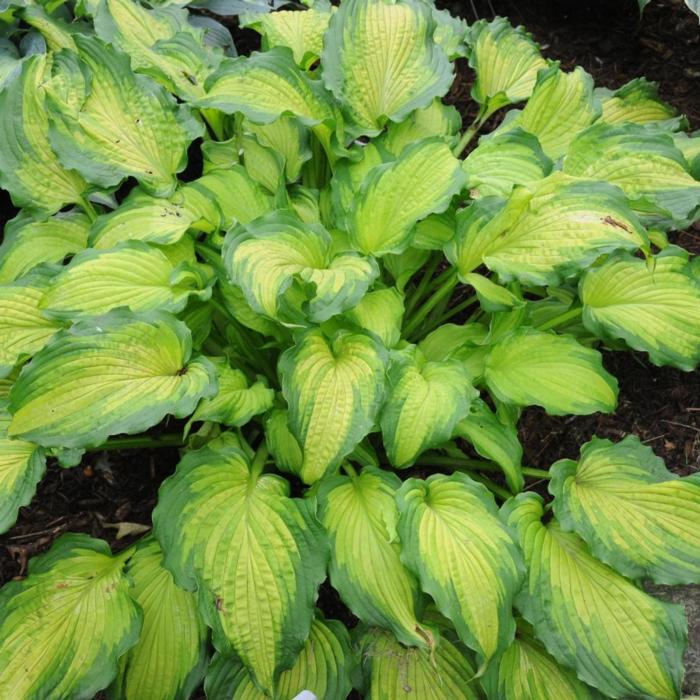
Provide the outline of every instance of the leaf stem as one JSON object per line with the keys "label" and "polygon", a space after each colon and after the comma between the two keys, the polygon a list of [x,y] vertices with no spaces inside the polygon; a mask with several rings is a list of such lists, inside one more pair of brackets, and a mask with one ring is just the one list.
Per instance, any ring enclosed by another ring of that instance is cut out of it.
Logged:
{"label": "leaf stem", "polygon": [[488,112],[483,113],[480,111],[471,124],[463,133],[458,143],[453,150],[453,154],[458,158],[463,152],[488,118],[489,114]]}
{"label": "leaf stem", "polygon": [[92,204],[86,197],[82,197],[78,202],[81,207],[89,218],[91,223],[95,221],[98,216],[98,212],[97,211]]}
{"label": "leaf stem", "polygon": [[86,453],[116,450],[139,449],[143,449],[165,447],[181,447],[185,444],[181,435],[177,434],[166,434],[158,436],[148,436],[138,435],[133,437],[111,438],[100,445],[86,448]]}
{"label": "leaf stem", "polygon": [[422,299],[427,289],[439,262],[439,257],[435,255],[434,259],[425,266],[423,274],[416,288],[409,299],[405,309],[405,315],[410,314],[415,307]]}
{"label": "leaf stem", "polygon": [[446,296],[451,295],[453,290],[457,283],[457,273],[455,269],[450,269],[447,279],[444,279],[444,275],[440,278],[445,280],[434,294],[425,301],[422,305],[407,323],[404,330],[404,336],[408,338],[412,333],[418,329],[420,325],[427,316],[440,302]]}
{"label": "leaf stem", "polygon": [[250,474],[251,483],[255,483],[262,472],[268,460],[269,452],[266,444],[263,440],[263,442],[255,454],[251,463]]}
{"label": "leaf stem", "polygon": [[[454,457],[438,455],[432,456],[428,454],[423,456],[417,460],[417,464],[449,467],[456,466],[463,466],[468,469],[472,470],[474,469],[497,473],[502,473],[502,469],[496,464],[492,462],[467,458]],[[549,471],[528,467],[522,467],[521,470],[524,476],[530,477],[534,479],[551,479]]]}
{"label": "leaf stem", "polygon": [[354,468],[349,461],[345,460],[342,465],[342,468],[351,479],[356,479],[358,476],[357,472]]}
{"label": "leaf stem", "polygon": [[546,322],[538,326],[537,329],[541,331],[549,330],[558,326],[563,325],[571,320],[578,318],[582,314],[583,308],[582,306],[578,306],[560,314]]}
{"label": "leaf stem", "polygon": [[467,298],[458,304],[451,308],[450,308],[433,323],[429,327],[427,332],[430,332],[472,305],[478,301],[478,299],[476,295]]}

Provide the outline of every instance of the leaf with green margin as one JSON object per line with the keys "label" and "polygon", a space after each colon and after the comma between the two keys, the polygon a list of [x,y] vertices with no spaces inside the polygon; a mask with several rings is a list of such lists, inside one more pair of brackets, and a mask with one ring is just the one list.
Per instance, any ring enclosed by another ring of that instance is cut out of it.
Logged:
{"label": "leaf with green margin", "polygon": [[676,111],[673,107],[660,99],[656,83],[648,81],[644,78],[635,78],[614,91],[603,88],[596,88],[595,93],[600,100],[602,111],[600,120],[609,124],[634,123],[645,124],[657,122],[666,122],[675,118]]}
{"label": "leaf with green margin", "polygon": [[450,475],[434,474],[425,480],[412,478],[405,481],[397,495],[399,514],[398,530],[402,546],[402,560],[418,576],[424,591],[431,595],[439,611],[453,623],[461,640],[476,653],[481,663],[476,675],[481,675],[491,659],[505,649],[512,641],[515,630],[511,607],[513,598],[522,583],[524,571],[520,554],[510,532],[498,519],[498,511],[492,496],[485,487],[460,472]]}
{"label": "leaf with green margin", "polygon": [[352,252],[331,256],[331,236],[321,224],[306,224],[290,213],[278,210],[248,224],[235,227],[226,236],[222,254],[231,281],[241,287],[252,309],[271,318],[292,323],[302,322],[306,318],[313,322],[320,323],[355,306],[365,294],[380,272],[376,262]]}
{"label": "leaf with green margin", "polygon": [[269,192],[277,195],[280,200],[286,183],[285,170],[285,160],[283,154],[263,145],[255,136],[249,133],[241,133],[238,139],[238,144],[246,170],[251,177],[255,181]]}
{"label": "leaf with green margin", "polygon": [[76,172],[65,168],[59,161],[49,142],[49,120],[45,103],[46,81],[50,73],[52,61],[51,55],[36,55],[23,60],[21,69],[8,78],[0,92],[0,113],[7,116],[2,121],[0,132],[0,186],[9,192],[15,206],[45,214],[52,214],[68,204],[80,202],[87,187],[85,180]]}
{"label": "leaf with green margin", "polygon": [[451,439],[456,424],[468,414],[470,403],[478,396],[461,364],[453,359],[437,362],[428,361],[416,345],[410,345],[391,353],[391,360],[387,373],[387,394],[379,419],[385,449],[390,463],[397,468],[410,467],[422,453]]}
{"label": "leaf with green margin", "polygon": [[53,271],[50,267],[41,267],[14,282],[0,285],[0,336],[3,340],[0,344],[0,378],[6,377],[17,363],[41,350],[64,325],[60,322],[46,318],[39,307],[51,280]]}
{"label": "leaf with green margin", "polygon": [[[462,189],[466,178],[460,167],[460,161],[455,158],[445,142],[437,138],[429,138],[418,142],[403,150],[399,159],[373,168],[365,177],[347,215],[347,226],[353,247],[365,253],[377,256],[402,252],[410,245],[414,226],[420,220],[431,214],[445,211],[454,195]],[[418,171],[422,174],[418,181],[415,176]]]}
{"label": "leaf with green margin", "polygon": [[133,74],[128,56],[116,51],[95,37],[75,36],[80,54],[64,51],[56,54],[53,79],[47,85],[47,103],[52,120],[50,133],[52,145],[64,167],[74,168],[92,183],[106,187],[117,185],[126,177],[135,177],[145,189],[157,196],[169,196],[177,184],[176,173],[185,168],[189,143],[202,134],[202,127],[186,106],[177,104],[167,91],[147,77]]}
{"label": "leaf with green margin", "polygon": [[86,248],[90,223],[89,217],[75,210],[63,213],[59,213],[44,221],[35,220],[23,211],[5,225],[2,244],[0,244],[0,283],[12,282],[23,276],[42,263],[60,263],[68,256]]}
{"label": "leaf with green margin", "polygon": [[292,51],[296,64],[303,69],[308,69],[320,58],[323,47],[323,40],[331,15],[331,7],[320,3],[303,10],[283,10],[272,13],[255,13],[241,16],[241,25],[255,30],[262,35],[262,49],[268,50],[277,46],[287,47]]}
{"label": "leaf with green margin", "polygon": [[292,433],[288,425],[288,409],[279,407],[272,410],[265,421],[265,438],[267,447],[277,467],[282,471],[296,475],[300,473],[303,462],[303,455],[297,439]]}
{"label": "leaf with green margin", "polygon": [[0,397],[0,533],[4,533],[15,524],[20,507],[28,505],[33,497],[38,483],[44,474],[46,466],[46,456],[42,448],[30,442],[8,438],[6,431],[12,417],[7,410],[7,400]]}
{"label": "leaf with green margin", "polygon": [[443,324],[429,334],[417,346],[428,360],[438,362],[450,359],[463,348],[479,346],[488,341],[488,328],[481,323],[471,322],[461,325],[449,323]]}
{"label": "leaf with green margin", "polygon": [[456,233],[456,212],[454,207],[449,207],[446,211],[439,214],[432,214],[417,223],[415,229],[412,243],[413,247],[420,249],[435,250],[442,250],[445,245],[453,238]]}
{"label": "leaf with green margin", "polygon": [[522,621],[518,621],[518,629],[514,641],[498,660],[488,668],[481,682],[489,698],[504,700],[596,700],[600,697],[597,692],[580,681],[571,669],[559,665],[534,636],[529,625]]}
{"label": "leaf with green margin", "polygon": [[393,122],[389,124],[385,134],[380,138],[381,146],[386,149],[395,156],[399,156],[403,149],[418,141],[431,137],[441,137],[450,148],[454,147],[458,139],[461,126],[461,116],[454,106],[444,104],[441,99],[436,98],[426,107],[414,110],[408,117],[399,123]]}
{"label": "leaf with green margin", "polygon": [[554,511],[563,529],[576,532],[589,546],[596,557],[631,579],[649,578],[658,583],[671,585],[700,582],[700,544],[696,535],[700,524],[700,482],[691,478],[680,478],[667,470],[662,459],[635,436],[629,435],[618,443],[594,438],[582,447],[579,461],[560,460],[551,467],[552,479],[549,484],[549,491],[554,497]]}
{"label": "leaf with green margin", "polygon": [[320,520],[329,536],[331,557],[330,570],[331,583],[349,609],[364,623],[390,629],[397,638],[405,645],[433,648],[436,644],[431,631],[420,623],[417,613],[421,595],[416,578],[400,561],[401,547],[396,532],[398,512],[394,495],[402,483],[395,474],[366,466],[358,477],[335,476],[322,481],[317,492]]}
{"label": "leaf with green margin", "polygon": [[244,453],[234,449],[219,453],[204,449],[187,455],[180,461],[176,473],[162,484],[153,518],[155,532],[165,554],[165,566],[173,572],[176,583],[190,590],[199,589],[200,609],[207,623],[213,627],[215,647],[224,653],[235,649],[261,688],[271,691],[281,671],[291,667],[309,633],[318,586],[325,577],[327,546],[320,527],[315,521],[307,502],[289,498],[289,484],[279,476],[255,474]]}
{"label": "leaf with green margin", "polygon": [[592,77],[580,67],[569,73],[560,70],[557,62],[539,73],[533,94],[522,111],[514,114],[504,122],[498,133],[502,133],[519,127],[536,136],[545,154],[554,161],[562,157],[577,134],[593,123],[600,115],[600,108],[594,97],[594,85]]}
{"label": "leaf with green margin", "polygon": [[79,322],[70,330],[61,332],[24,367],[10,394],[10,411],[14,415],[7,433],[12,437],[21,437],[45,446],[70,448],[96,446],[112,434],[141,432],[156,424],[168,413],[180,418],[190,414],[201,397],[215,393],[215,372],[210,362],[202,357],[191,358],[191,336],[186,326],[169,314],[156,312],[137,315],[119,309],[98,319]]}
{"label": "leaf with green margin", "polygon": [[536,137],[520,129],[515,129],[504,133],[481,139],[478,146],[464,160],[463,167],[467,175],[467,187],[472,198],[490,196],[508,197],[516,185],[531,185],[549,175],[553,166],[552,162],[544,153]]}
{"label": "leaf with green margin", "polygon": [[78,25],[69,24],[58,16],[52,15],[39,5],[28,5],[21,10],[21,15],[22,20],[40,32],[46,43],[46,47],[51,51],[57,51],[63,48],[75,51],[76,47],[71,35],[82,28]]}
{"label": "leaf with green margin", "polygon": [[700,207],[700,184],[688,171],[688,167],[682,153],[675,146],[671,135],[637,124],[611,125],[602,123],[593,126],[582,133],[572,142],[564,162],[564,172],[577,177],[604,180],[621,188],[635,210],[641,213],[670,219],[676,227],[684,225],[696,217]]}
{"label": "leaf with green margin", "polygon": [[126,573],[132,582],[131,595],[143,612],[143,625],[138,643],[119,659],[119,669],[115,680],[109,691],[109,697],[116,700],[187,700],[203,678],[206,660],[207,629],[198,614],[196,595],[176,586],[170,573],[162,565],[162,552],[156,540],[150,536],[138,543],[135,552],[127,564]]}
{"label": "leaf with green margin", "polygon": [[345,316],[356,323],[358,327],[377,335],[386,348],[391,348],[399,343],[401,335],[401,328],[404,312],[404,295],[395,287],[376,289],[366,294],[355,307],[346,312]]}
{"label": "leaf with green margin", "polygon": [[190,298],[207,299],[211,294],[211,283],[203,266],[189,263],[173,263],[161,249],[139,241],[129,241],[109,250],[88,249],[77,254],[51,281],[39,305],[40,310],[50,318],[73,320],[88,316],[98,316],[118,307],[125,307],[134,312],[144,312],[154,310],[176,313],[183,310]]}
{"label": "leaf with green margin", "polygon": [[522,491],[524,486],[524,480],[521,469],[523,449],[518,438],[518,433],[515,425],[500,419],[498,415],[493,412],[484,401],[478,399],[470,405],[469,414],[456,425],[453,434],[469,442],[480,455],[495,462],[502,468],[508,488],[514,493]]}
{"label": "leaf with green margin", "polygon": [[141,625],[141,611],[129,595],[129,581],[123,573],[124,555],[113,557],[106,542],[80,534],[65,534],[55,542],[49,552],[31,560],[27,579],[7,583],[0,592],[0,697],[38,700],[45,698],[90,698],[110,683],[117,671],[117,659],[137,642]]}
{"label": "leaf with green margin", "polygon": [[628,255],[611,258],[599,267],[590,269],[580,281],[579,292],[583,307],[583,323],[588,330],[598,336],[622,339],[633,349],[649,353],[650,360],[656,365],[671,365],[687,371],[693,370],[700,362],[700,279],[694,279],[687,267],[687,256],[678,249],[670,248],[654,258],[652,266],[648,267],[646,262]]}
{"label": "leaf with green margin", "polygon": [[587,268],[602,254],[620,250],[649,250],[648,236],[621,191],[608,183],[582,180],[557,172],[529,188],[516,188],[505,206],[501,209],[500,200],[493,198],[480,199],[458,216],[456,237],[445,247],[445,253],[462,277],[482,264],[497,272],[502,281],[518,280],[536,286],[555,285]]}
{"label": "leaf with green margin", "polygon": [[303,455],[300,476],[305,483],[312,484],[330,471],[338,467],[342,461],[372,429],[376,421],[385,393],[385,372],[388,359],[386,350],[376,338],[367,334],[340,329],[329,339],[318,329],[311,329],[299,337],[295,345],[286,350],[280,358],[278,368],[283,394],[289,406],[289,426],[299,442]]}
{"label": "leaf with green margin", "polygon": [[[309,636],[293,667],[281,673],[274,696],[277,700],[294,700],[301,691],[312,688],[315,696],[324,700],[345,700],[352,689],[351,675],[356,662],[349,635],[344,625],[336,620],[327,620],[316,618],[312,624]],[[205,691],[208,700],[264,700],[269,697],[257,688],[244,665],[237,659],[216,653],[211,661],[205,682]]]}
{"label": "leaf with green margin", "polygon": [[332,16],[326,35],[321,59],[324,83],[342,105],[355,133],[377,134],[388,120],[401,123],[414,109],[427,107],[433,99],[446,94],[453,80],[453,69],[443,49],[431,39],[436,27],[429,4],[416,0],[346,0]]}
{"label": "leaf with green margin", "polygon": [[472,96],[481,106],[481,116],[485,119],[503,106],[528,99],[532,94],[539,71],[547,67],[548,63],[541,55],[537,45],[522,27],[513,28],[507,19],[499,17],[490,22],[480,20],[471,26],[469,40],[471,47],[469,63],[476,73],[476,80],[471,92]]}
{"label": "leaf with green margin", "polygon": [[618,389],[617,380],[604,369],[601,354],[596,350],[585,347],[570,336],[538,331],[528,328],[520,328],[496,343],[487,357],[484,378],[489,389],[499,400],[520,406],[541,405],[550,415],[588,415],[599,411],[609,413],[616,408]]}
{"label": "leaf with green margin", "polygon": [[679,698],[683,669],[683,654],[687,641],[686,624],[683,608],[655,600],[610,568],[592,557],[583,541],[574,534],[564,532],[555,519],[543,524],[544,505],[541,497],[533,493],[523,493],[508,501],[502,508],[502,518],[516,530],[529,572],[527,580],[516,599],[517,607],[558,662],[575,669],[579,678],[610,697]]}
{"label": "leaf with green margin", "polygon": [[390,632],[374,628],[365,633],[360,640],[360,649],[366,689],[364,696],[367,700],[460,700],[477,700],[480,696],[476,684],[472,684],[475,672],[472,664],[464,651],[446,638],[442,638],[439,645],[433,650],[403,647]]}
{"label": "leaf with green margin", "polygon": [[240,427],[246,424],[255,416],[265,412],[272,407],[274,398],[274,390],[269,388],[265,379],[259,378],[253,383],[249,383],[247,377],[241,370],[232,368],[225,358],[209,358],[216,369],[218,381],[218,392],[210,398],[203,398],[188,423],[188,427],[195,421],[215,421],[231,427]]}
{"label": "leaf with green margin", "polygon": [[525,302],[518,296],[505,287],[497,284],[485,276],[474,273],[469,273],[463,276],[459,276],[461,281],[473,287],[482,309],[489,313],[499,312],[522,306]]}

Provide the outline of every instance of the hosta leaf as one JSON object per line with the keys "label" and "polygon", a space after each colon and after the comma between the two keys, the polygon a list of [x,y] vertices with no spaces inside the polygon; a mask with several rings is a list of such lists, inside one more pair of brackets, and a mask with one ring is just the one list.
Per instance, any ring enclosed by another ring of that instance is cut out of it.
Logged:
{"label": "hosta leaf", "polygon": [[63,164],[78,171],[91,182],[106,187],[117,185],[125,177],[133,176],[149,191],[156,195],[166,196],[173,192],[176,184],[175,174],[185,167],[187,147],[192,140],[201,134],[201,127],[185,106],[178,106],[167,92],[147,77],[133,74],[128,57],[112,49],[95,37],[75,36],[80,55],[64,51],[57,54],[53,80],[49,84],[49,106],[52,118],[51,138],[53,146]]}
{"label": "hosta leaf", "polygon": [[418,575],[423,589],[431,595],[441,613],[451,620],[463,642],[476,651],[481,664],[480,673],[494,656],[506,648],[512,640],[515,629],[511,608],[512,600],[522,581],[522,562],[516,545],[507,529],[501,524],[493,498],[486,489],[463,474],[457,473],[450,476],[435,474],[426,480],[408,479],[398,492],[399,522],[398,529],[403,549],[402,560]]}
{"label": "hosta leaf", "polygon": [[389,628],[402,643],[413,646],[433,646],[432,634],[418,620],[416,608],[420,595],[416,578],[400,561],[401,547],[396,535],[397,511],[395,493],[402,483],[394,474],[366,466],[360,475],[352,478],[341,476],[332,477],[323,481],[318,494],[320,508],[319,517],[329,535],[331,555],[330,574],[332,584],[353,613],[364,623]]}
{"label": "hosta leaf", "polygon": [[511,645],[503,654],[498,661],[489,667],[482,681],[488,697],[501,700],[555,700],[560,698],[570,700],[594,700],[599,697],[596,692],[578,680],[574,671],[560,665],[548,653],[542,644],[534,638],[529,627],[524,622],[519,622],[516,637]]}
{"label": "hosta leaf", "polygon": [[162,250],[138,241],[130,241],[108,251],[88,249],[75,256],[69,265],[55,276],[40,303],[40,307],[47,316],[65,319],[74,319],[83,316],[98,316],[118,307],[127,307],[134,312],[156,310],[178,312],[184,308],[190,296],[205,298],[211,293],[202,267],[186,263],[174,264]]}
{"label": "hosta leaf", "polygon": [[466,158],[463,166],[467,175],[467,186],[472,196],[493,196],[508,197],[514,186],[534,183],[548,175],[552,169],[552,161],[544,154],[536,137],[520,129],[515,130],[480,140],[479,144]]}
{"label": "hosta leaf", "polygon": [[603,182],[583,181],[556,173],[529,189],[516,188],[504,208],[496,198],[484,198],[471,205],[458,216],[456,237],[445,247],[445,254],[463,276],[485,263],[505,281],[516,279],[535,285],[556,284],[586,268],[602,254],[619,249],[627,250],[648,249],[649,245],[647,235],[619,189]]}
{"label": "hosta leaf", "polygon": [[478,399],[470,405],[469,414],[455,426],[454,435],[462,438],[471,443],[480,455],[497,463],[502,469],[508,486],[512,492],[517,493],[523,489],[524,483],[521,467],[523,450],[518,438],[517,430],[515,425],[503,421],[482,400]]}
{"label": "hosta leaf", "polygon": [[323,77],[326,86],[342,104],[356,131],[362,133],[378,133],[387,120],[401,122],[413,110],[428,106],[435,97],[441,97],[448,91],[453,79],[453,71],[444,50],[432,41],[435,24],[428,4],[415,0],[347,0],[333,15],[326,35],[322,57]]}
{"label": "hosta leaf", "polygon": [[169,571],[162,567],[162,552],[156,540],[150,537],[140,543],[125,569],[133,584],[130,593],[143,611],[143,625],[138,643],[120,658],[117,677],[109,696],[117,700],[186,700],[203,677],[207,638],[205,625],[198,616],[196,595],[176,586]]}
{"label": "hosta leaf", "polygon": [[232,368],[224,358],[213,358],[212,362],[216,369],[218,380],[218,389],[217,394],[210,398],[203,398],[189,421],[216,421],[232,427],[242,426],[249,422],[254,416],[264,412],[272,407],[274,396],[274,391],[268,387],[266,381],[259,379],[250,385],[244,373],[240,370]]}
{"label": "hosta leaf", "polygon": [[409,346],[393,353],[387,374],[387,394],[380,418],[384,444],[389,460],[393,466],[401,468],[411,466],[422,452],[446,442],[451,438],[456,423],[467,415],[470,403],[479,394],[471,385],[468,376],[459,362],[453,360],[430,362],[416,346]]}
{"label": "hosta leaf", "polygon": [[512,499],[504,506],[503,517],[516,529],[529,571],[528,579],[515,601],[517,606],[552,655],[561,663],[575,669],[579,678],[612,697],[659,698],[678,698],[683,674],[682,654],[686,644],[686,626],[682,607],[657,601],[611,569],[591,556],[584,542],[574,534],[564,532],[554,519],[544,526],[541,521],[544,510],[541,497],[527,492]]}
{"label": "hosta leaf", "polygon": [[630,435],[617,444],[596,438],[582,446],[580,461],[561,460],[553,465],[550,491],[555,497],[554,505],[555,513],[563,528],[574,531],[588,543],[594,555],[630,578],[650,578],[656,582],[666,584],[697,583],[700,579],[700,544],[696,535],[700,518],[700,483],[691,477],[682,479],[667,470],[662,459],[655,456],[652,450]]}
{"label": "hosta leaf", "polygon": [[361,641],[361,650],[365,682],[367,689],[365,696],[368,700],[462,700],[477,700],[479,693],[472,681],[474,677],[474,669],[465,652],[444,637],[434,651],[403,647],[388,631],[373,629],[364,635]]}
{"label": "hosta leaf", "polygon": [[405,119],[398,123],[394,122],[389,125],[385,134],[381,139],[381,146],[386,149],[395,156],[399,156],[403,149],[417,141],[431,137],[440,137],[451,147],[455,145],[461,125],[461,118],[459,113],[453,105],[445,105],[440,98],[436,98],[426,107],[414,111]]}
{"label": "hosta leaf", "polygon": [[613,92],[603,88],[596,89],[596,94],[600,99],[602,109],[601,120],[609,124],[632,123],[643,124],[666,121],[672,119],[676,114],[676,110],[659,98],[656,84],[648,81],[644,78],[635,78]]}
{"label": "hosta leaf", "polygon": [[494,345],[486,360],[485,379],[488,388],[500,400],[517,405],[540,405],[551,415],[563,415],[567,414],[586,415],[599,411],[612,412],[616,406],[618,389],[617,380],[603,368],[601,355],[598,351],[582,346],[572,337],[537,331],[525,328],[517,330]]}
{"label": "hosta leaf", "polygon": [[0,696],[8,698],[91,698],[110,683],[117,671],[117,658],[137,642],[141,623],[141,612],[129,595],[129,582],[122,572],[124,557],[112,557],[106,543],[83,535],[71,534],[62,536],[45,555],[31,560],[28,578],[6,584],[0,592]]}
{"label": "hosta leaf", "polygon": [[505,311],[523,306],[524,303],[522,299],[507,288],[494,282],[486,276],[474,273],[469,273],[460,277],[461,281],[473,287],[482,309],[490,313]]}
{"label": "hosta leaf", "polygon": [[303,11],[293,10],[284,10],[266,14],[258,13],[244,16],[242,24],[258,31],[263,37],[263,48],[267,50],[279,46],[291,48],[296,64],[307,70],[320,57],[323,46],[323,40],[331,15],[330,9],[319,4]]}
{"label": "hosta leaf", "polygon": [[[274,696],[279,700],[294,700],[301,691],[311,689],[316,697],[326,700],[344,700],[352,689],[351,675],[355,661],[348,632],[342,624],[335,620],[316,619],[312,624],[309,636],[293,667],[281,673]],[[256,688],[248,671],[239,660],[216,653],[209,667],[205,684],[205,689],[208,700],[265,700],[268,696]]]}
{"label": "hosta leaf", "polygon": [[538,74],[537,81],[533,94],[522,111],[504,124],[499,131],[508,131],[517,126],[536,136],[540,143],[545,154],[554,161],[561,158],[566,152],[571,142],[578,133],[594,122],[601,112],[594,98],[592,77],[580,67],[569,73],[559,70],[558,63]]}
{"label": "hosta leaf", "polygon": [[265,434],[266,444],[278,468],[283,471],[298,475],[303,462],[303,456],[297,439],[291,432],[288,425],[288,411],[282,408],[274,408],[267,417],[265,423]]}
{"label": "hosta leaf", "polygon": [[6,116],[0,134],[0,186],[10,192],[14,205],[42,212],[54,213],[67,204],[80,202],[87,184],[79,174],[63,166],[54,153],[49,142],[49,122],[45,100],[45,82],[50,73],[51,58],[45,55],[35,55],[23,61],[21,69],[8,78],[0,94],[0,112]]}
{"label": "hosta leaf", "polygon": [[399,342],[404,310],[404,296],[394,287],[383,289],[377,289],[366,294],[354,308],[347,312],[346,316],[355,322],[359,327],[376,334],[387,348],[391,348]]}
{"label": "hosta leaf", "polygon": [[530,97],[534,88],[538,72],[548,65],[536,45],[522,27],[513,28],[508,20],[499,17],[490,22],[482,20],[475,23],[470,30],[471,53],[469,59],[470,64],[476,73],[476,80],[472,89],[472,97],[481,104],[481,111],[485,118],[503,106],[525,100]]}
{"label": "hosta leaf", "polygon": [[[442,212],[447,208],[453,196],[461,190],[465,179],[458,160],[453,156],[448,146],[440,139],[433,138],[421,141],[404,150],[399,158],[392,162],[373,168],[364,179],[347,216],[347,223],[351,242],[355,248],[367,254],[379,255],[402,252],[410,244],[413,228],[417,221],[435,212]],[[419,171],[423,176],[417,180],[414,175]]]}
{"label": "hosta leaf", "polygon": [[181,418],[190,414],[201,397],[211,395],[215,388],[214,368],[203,358],[190,359],[191,341],[189,329],[168,314],[154,312],[148,315],[137,316],[123,311],[115,311],[95,321],[86,320],[61,333],[24,368],[10,394],[10,409],[13,416],[8,433],[43,445],[69,448],[98,445],[111,434],[140,432],[157,423],[168,413]]}
{"label": "hosta leaf", "polygon": [[44,450],[38,446],[30,442],[8,438],[7,430],[11,417],[7,410],[7,400],[0,398],[0,533],[7,531],[15,523],[19,508],[29,504],[33,496],[38,482],[44,474],[46,461]]}
{"label": "hosta leaf", "polygon": [[204,450],[184,456],[174,476],[164,481],[153,517],[156,534],[164,550],[166,566],[173,572],[177,583],[189,589],[198,588],[202,613],[214,630],[215,644],[220,651],[234,650],[250,670],[259,685],[270,692],[280,671],[291,667],[309,633],[318,586],[324,577],[327,553],[320,529],[310,512],[307,503],[288,497],[289,484],[280,477],[253,473],[244,454],[237,449],[221,453]]}
{"label": "hosta leaf", "polygon": [[687,164],[681,152],[676,148],[670,135],[652,131],[647,127],[629,124],[617,126],[600,124],[587,129],[574,140],[565,159],[564,171],[578,177],[604,180],[621,187],[636,210],[669,217],[680,225],[700,209],[700,182],[696,181],[688,171]]}
{"label": "hosta leaf", "polygon": [[600,267],[589,270],[580,282],[580,295],[584,305],[583,324],[596,335],[622,339],[632,348],[649,353],[651,361],[659,365],[670,364],[690,372],[700,361],[700,280],[695,280],[685,267],[686,257],[677,254],[677,250],[656,257],[650,267],[642,260],[628,256],[612,258]]}
{"label": "hosta leaf", "polygon": [[371,430],[375,423],[383,399],[387,353],[375,338],[359,332],[338,331],[328,340],[320,330],[314,329],[301,336],[295,345],[284,352],[280,359],[279,368],[283,393],[289,405],[289,426],[299,441],[303,454],[303,461],[300,474],[305,483],[312,483],[337,466]]}
{"label": "hosta leaf", "polygon": [[23,212],[7,223],[4,229],[3,241],[0,247],[0,283],[11,282],[21,277],[41,263],[61,263],[65,257],[76,253],[86,247],[90,222],[88,217],[76,211],[60,213],[44,221],[36,221]]}
{"label": "hosta leaf", "polygon": [[356,305],[380,272],[375,261],[352,252],[331,256],[331,235],[319,224],[306,224],[289,213],[279,211],[246,225],[238,226],[227,235],[223,253],[225,263],[232,281],[241,287],[250,305],[255,311],[276,319],[292,322],[302,320],[305,315],[312,321],[321,322]]}

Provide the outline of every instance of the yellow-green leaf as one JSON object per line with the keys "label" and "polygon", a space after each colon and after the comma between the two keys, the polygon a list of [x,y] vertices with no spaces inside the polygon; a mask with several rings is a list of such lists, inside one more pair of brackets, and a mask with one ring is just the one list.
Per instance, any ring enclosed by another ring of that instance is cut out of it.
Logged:
{"label": "yellow-green leaf", "polygon": [[596,94],[600,100],[602,109],[601,120],[610,124],[629,123],[646,124],[656,122],[663,122],[673,119],[677,111],[659,98],[656,84],[648,81],[644,78],[635,78],[613,92],[603,88],[596,89]]}
{"label": "yellow-green leaf", "polygon": [[347,317],[357,323],[358,327],[376,334],[387,348],[391,348],[399,342],[404,312],[404,296],[394,287],[380,289],[376,289],[366,294],[355,307],[346,313]]}

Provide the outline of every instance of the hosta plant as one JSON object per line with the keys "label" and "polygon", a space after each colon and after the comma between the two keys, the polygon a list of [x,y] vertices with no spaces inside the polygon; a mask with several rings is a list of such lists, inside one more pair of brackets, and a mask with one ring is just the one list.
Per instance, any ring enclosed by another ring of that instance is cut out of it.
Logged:
{"label": "hosta plant", "polygon": [[[352,0],[241,18],[262,35],[263,51],[231,58],[183,8],[171,3],[146,7],[129,0],[5,7],[1,102],[0,182],[20,211],[6,226],[0,252],[0,525],[5,532],[31,498],[50,458],[74,467],[86,451],[177,444],[182,460],[161,488],[150,534],[120,553],[85,535],[65,535],[0,592],[0,698],[90,698],[105,687],[111,698],[176,700],[191,697],[202,683],[209,699],[291,698],[306,689],[322,699],[449,699],[679,698],[687,627],[682,609],[647,595],[641,583],[700,583],[700,480],[677,477],[634,435],[615,442],[596,438],[548,469],[525,465],[516,427],[523,407],[537,405],[554,415],[614,412],[619,391],[600,350],[644,352],[650,362],[691,371],[700,363],[700,263],[672,242],[674,232],[700,217],[700,140],[642,78],[614,90],[596,89],[589,74],[544,59],[528,35],[502,19],[467,25],[421,0]],[[463,126],[457,110],[445,103],[459,56],[475,70],[476,120]]]}

